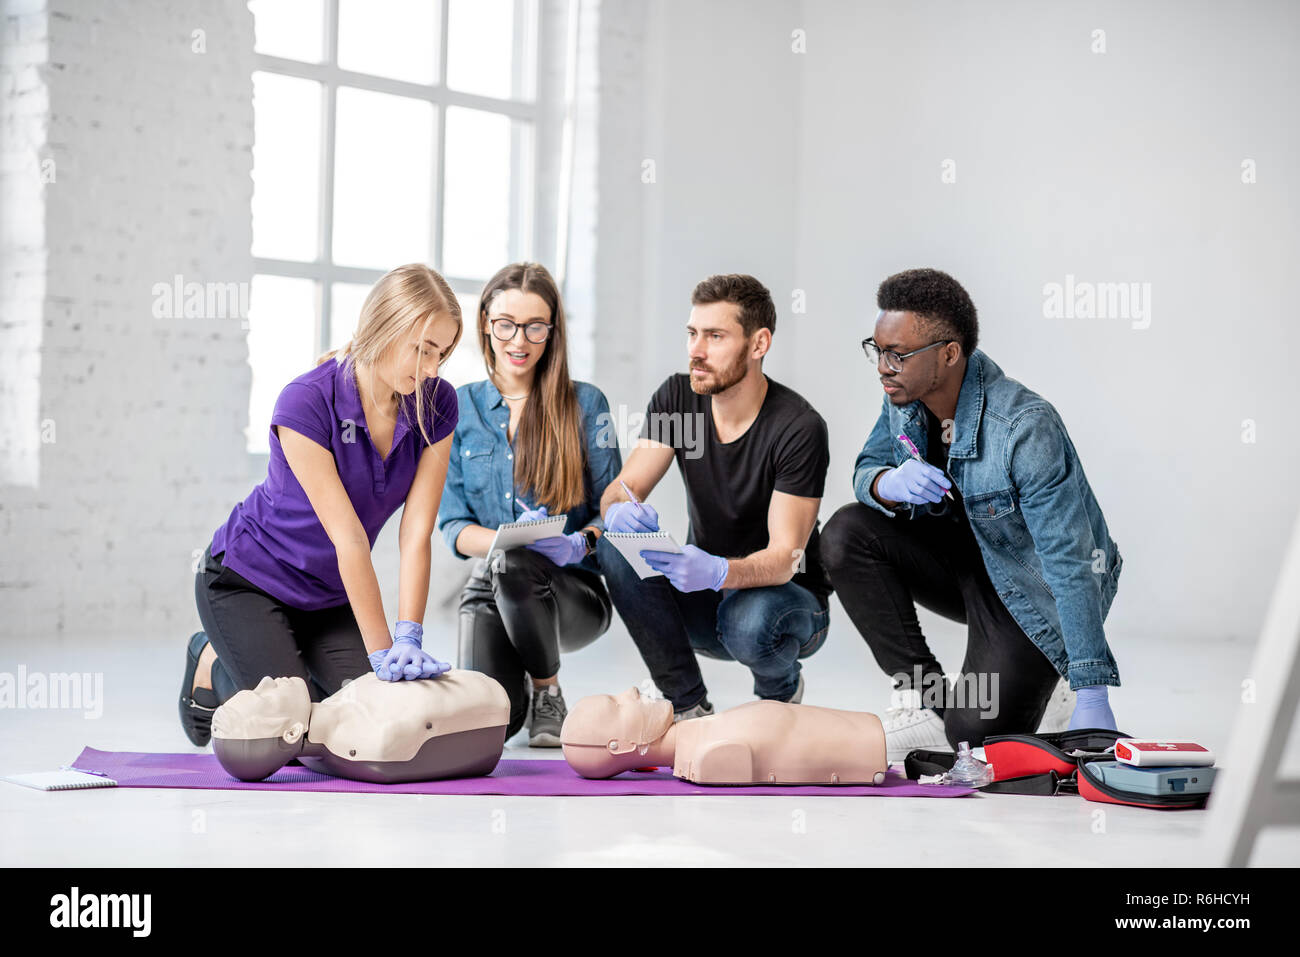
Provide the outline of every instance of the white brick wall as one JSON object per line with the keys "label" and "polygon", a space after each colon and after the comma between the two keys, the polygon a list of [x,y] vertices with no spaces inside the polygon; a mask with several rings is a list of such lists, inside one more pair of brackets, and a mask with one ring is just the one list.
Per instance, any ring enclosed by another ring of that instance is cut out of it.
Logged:
{"label": "white brick wall", "polygon": [[0,36],[0,207],[5,213],[0,219],[0,485],[36,486],[39,468],[38,384],[40,369],[41,300],[44,294],[45,259],[42,163],[47,157],[48,91],[46,80],[48,49],[45,12],[31,4],[5,3]]}
{"label": "white brick wall", "polygon": [[[0,177],[4,227],[0,283],[4,465],[0,520],[0,637],[51,635],[67,629],[134,634],[188,628],[194,621],[191,557],[249,488],[243,440],[249,389],[246,335],[239,318],[156,319],[152,286],[180,274],[188,281],[222,283],[251,281],[252,16],[242,3],[146,0],[88,3],[46,0],[6,4],[0,84],[5,139]],[[55,181],[42,186],[32,180],[36,158],[54,160]],[[207,52],[193,51],[198,30]],[[46,443],[33,429],[46,422]]]}

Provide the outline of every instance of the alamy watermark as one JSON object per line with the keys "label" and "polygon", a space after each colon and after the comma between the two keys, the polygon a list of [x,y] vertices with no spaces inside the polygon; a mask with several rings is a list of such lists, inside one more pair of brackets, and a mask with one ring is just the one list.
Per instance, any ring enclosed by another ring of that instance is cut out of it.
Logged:
{"label": "alamy watermark", "polygon": [[1134,329],[1147,329],[1151,322],[1151,283],[1076,281],[1074,274],[1067,274],[1064,283],[1050,282],[1043,286],[1043,314],[1045,318],[1090,319],[1130,319]]}
{"label": "alamy watermark", "polygon": [[151,893],[98,894],[88,893],[83,894],[77,886],[72,886],[68,894],[56,894],[50,899],[51,911],[49,921],[52,928],[130,928],[134,937],[148,937],[151,932]]}
{"label": "alamy watermark", "polygon": [[85,718],[95,720],[103,716],[103,673],[56,673],[28,672],[25,665],[20,665],[16,673],[0,672],[0,709],[82,709]]}
{"label": "alamy watermark", "polygon": [[937,672],[923,673],[920,665],[914,665],[911,674],[899,672],[892,676],[895,685],[900,692],[909,687],[920,695],[920,708],[932,708],[980,709],[979,714],[980,718],[996,718],[1000,711],[999,692],[999,672],[970,672],[953,676],[954,680],[950,688],[948,681],[948,676]]}
{"label": "alamy watermark", "polygon": [[180,274],[175,274],[171,282],[156,282],[151,288],[153,317],[161,319],[192,318],[207,319],[237,318],[243,320],[248,320],[252,285],[248,282],[208,282],[188,281]]}
{"label": "alamy watermark", "polygon": [[597,418],[598,430],[595,443],[602,448],[633,447],[641,436],[671,448],[684,450],[686,458],[693,460],[702,457],[705,429],[712,427],[709,418],[703,413],[661,412],[646,413],[630,409],[621,403],[614,412],[600,414]]}

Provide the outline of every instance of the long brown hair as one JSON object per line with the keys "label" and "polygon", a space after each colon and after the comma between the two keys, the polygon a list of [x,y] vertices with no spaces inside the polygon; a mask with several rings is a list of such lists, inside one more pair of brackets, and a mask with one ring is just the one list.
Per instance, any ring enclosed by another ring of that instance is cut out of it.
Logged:
{"label": "long brown hair", "polygon": [[[456,336],[446,352],[449,356],[461,338],[463,326],[460,304],[446,280],[425,264],[413,263],[395,268],[380,278],[370,290],[361,308],[354,336],[342,348],[327,352],[316,360],[316,366],[335,357],[353,366],[348,371],[355,376],[355,362],[372,367],[392,345],[407,338],[412,330],[419,328],[421,341],[437,315],[446,314],[456,322]],[[423,383],[414,392],[415,423],[426,443],[433,444],[425,428],[424,404],[426,388]],[[401,402],[400,407],[404,415],[408,415],[406,402]],[[378,406],[371,384],[366,384],[371,387],[370,398]],[[357,377],[358,390],[362,386]],[[430,388],[428,399],[434,394]]]}
{"label": "long brown hair", "polygon": [[492,300],[502,291],[513,289],[538,295],[550,308],[552,326],[546,347],[538,361],[529,401],[525,404],[515,436],[514,477],[517,488],[532,493],[538,505],[544,504],[557,513],[579,505],[585,500],[584,473],[586,462],[586,438],[576,392],[568,371],[565,315],[558,287],[550,273],[541,264],[525,262],[502,267],[487,283],[480,298],[478,331],[484,360],[490,377],[496,379],[497,369],[487,318]]}

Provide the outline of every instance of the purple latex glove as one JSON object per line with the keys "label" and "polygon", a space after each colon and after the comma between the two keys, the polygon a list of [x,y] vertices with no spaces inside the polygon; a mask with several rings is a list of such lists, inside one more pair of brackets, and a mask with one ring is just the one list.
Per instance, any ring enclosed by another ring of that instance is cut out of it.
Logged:
{"label": "purple latex glove", "polygon": [[889,501],[917,504],[938,503],[952,484],[943,471],[927,462],[909,458],[899,466],[882,473],[876,483],[876,492],[882,498]]}
{"label": "purple latex glove", "polygon": [[673,587],[682,592],[690,592],[710,589],[717,591],[721,589],[728,573],[729,565],[726,559],[706,552],[688,543],[680,554],[650,550],[644,550],[639,553],[650,567],[666,576]]}
{"label": "purple latex glove", "polygon": [[529,544],[525,547],[541,554],[558,566],[570,565],[582,561],[587,553],[587,541],[580,531],[566,535],[548,537]]}
{"label": "purple latex glove", "polygon": [[406,620],[397,622],[392,648],[378,650],[369,654],[368,658],[377,675],[381,680],[394,681],[436,677],[450,669],[450,664],[439,661],[422,650],[422,624]]}
{"label": "purple latex glove", "polygon": [[537,509],[527,509],[515,520],[520,522],[527,521],[531,521],[548,518],[546,506],[543,505]]}
{"label": "purple latex glove", "polygon": [[642,533],[659,531],[658,516],[656,510],[646,503],[616,502],[605,513],[604,522],[607,531]]}
{"label": "purple latex glove", "polygon": [[1093,728],[1117,730],[1116,721],[1108,701],[1107,685],[1080,687],[1076,692],[1076,705],[1067,729],[1074,730],[1084,728]]}

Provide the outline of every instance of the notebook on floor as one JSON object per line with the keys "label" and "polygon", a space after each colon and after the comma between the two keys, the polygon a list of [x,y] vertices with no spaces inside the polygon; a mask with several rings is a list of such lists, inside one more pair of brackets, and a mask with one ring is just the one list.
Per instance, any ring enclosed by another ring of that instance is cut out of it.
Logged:
{"label": "notebook on floor", "polygon": [[57,771],[36,772],[6,776],[1,779],[20,785],[46,791],[109,787],[117,787],[117,782],[111,778],[65,768]]}

